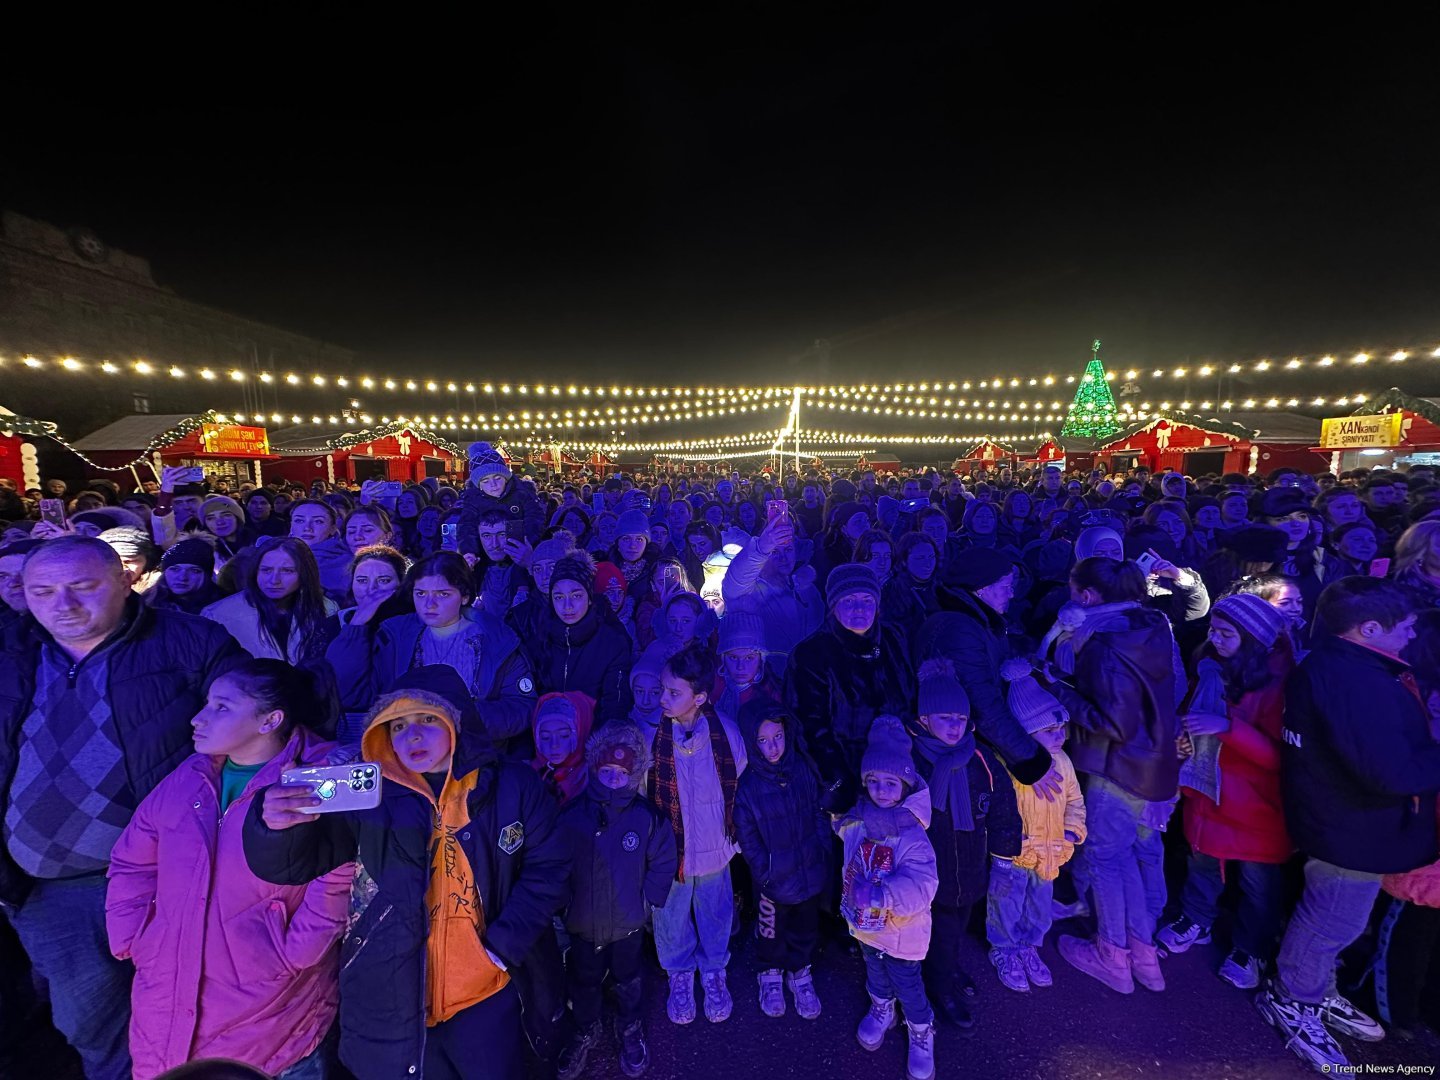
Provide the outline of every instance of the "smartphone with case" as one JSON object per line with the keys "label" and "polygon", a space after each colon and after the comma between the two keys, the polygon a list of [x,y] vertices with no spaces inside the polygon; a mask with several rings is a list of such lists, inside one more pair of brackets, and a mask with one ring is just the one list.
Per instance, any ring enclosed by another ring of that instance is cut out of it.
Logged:
{"label": "smartphone with case", "polygon": [[373,808],[380,803],[383,780],[379,765],[372,762],[362,761],[344,765],[301,768],[284,771],[281,778],[282,785],[308,784],[322,801],[320,805],[303,811],[307,813],[328,813]]}
{"label": "smartphone with case", "polygon": [[63,529],[66,524],[65,502],[61,499],[43,498],[39,501],[40,516],[42,520]]}
{"label": "smartphone with case", "polygon": [[787,501],[779,499],[774,499],[766,503],[767,521],[773,521],[779,518],[783,519],[789,517],[789,507]]}
{"label": "smartphone with case", "polygon": [[1136,564],[1147,577],[1153,572],[1153,568],[1156,563],[1160,561],[1157,556],[1148,551],[1140,554],[1134,560]]}
{"label": "smartphone with case", "polygon": [[1389,558],[1381,557],[1372,560],[1368,570],[1368,576],[1376,578],[1383,578],[1387,576],[1389,572],[1391,561]]}
{"label": "smartphone with case", "polygon": [[403,490],[403,483],[399,481],[380,481],[374,490],[374,496],[378,498],[398,498],[401,494]]}
{"label": "smartphone with case", "polygon": [[592,495],[592,509],[595,514],[603,513],[606,508],[604,496],[602,492],[597,492]]}
{"label": "smartphone with case", "polygon": [[525,531],[525,524],[523,520],[515,519],[507,519],[505,523],[507,540],[522,541],[526,540]]}

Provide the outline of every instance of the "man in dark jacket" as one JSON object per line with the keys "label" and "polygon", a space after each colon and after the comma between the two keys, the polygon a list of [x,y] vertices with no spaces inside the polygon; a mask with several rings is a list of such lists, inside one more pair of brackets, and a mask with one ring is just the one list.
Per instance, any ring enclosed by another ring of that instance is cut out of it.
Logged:
{"label": "man in dark jacket", "polygon": [[[278,884],[303,885],[354,859],[364,868],[360,893],[363,909],[342,946],[340,986],[340,1058],[358,1080],[383,1080],[410,1075],[469,1076],[482,1056],[490,1076],[520,1076],[521,988],[533,950],[565,898],[569,852],[555,828],[556,804],[529,765],[499,759],[475,712],[475,704],[458,674],[448,666],[428,665],[406,671],[373,706],[361,745],[365,758],[380,763],[384,777],[382,800],[374,809],[320,815],[306,811],[320,804],[309,785],[270,786],[254,799],[243,829],[247,863],[259,877]],[[445,859],[433,857],[444,844]]]}
{"label": "man in dark jacket", "polygon": [[916,662],[940,658],[948,660],[971,705],[971,720],[979,737],[995,749],[1014,779],[1052,798],[1062,791],[1062,781],[1050,755],[1028,735],[1009,709],[999,667],[1010,655],[1003,616],[1014,593],[1015,569],[1011,556],[993,549],[977,548],[962,553],[944,567],[942,585],[937,594],[943,610],[926,618],[916,638]]}
{"label": "man in dark jacket", "polygon": [[539,542],[544,523],[544,510],[532,481],[516,478],[498,451],[486,442],[475,442],[468,447],[469,481],[460,500],[460,514],[457,531],[458,550],[463,554],[478,556],[481,550],[479,528],[481,516],[488,510],[499,510],[506,520],[522,522],[524,538],[532,545]]}
{"label": "man in dark jacket", "polygon": [[95,538],[66,537],[48,541],[29,555],[22,572],[30,615],[0,633],[0,806],[5,844],[0,849],[0,899],[37,971],[49,982],[56,1023],[80,1055],[88,1077],[129,1077],[128,1038],[131,966],[114,960],[105,945],[106,872],[112,848],[138,803],[193,750],[189,720],[202,708],[210,681],[249,658],[222,627],[201,618],[145,608],[131,591],[131,577],[112,548]]}
{"label": "man in dark jacket", "polygon": [[605,603],[596,604],[593,593],[594,567],[588,556],[575,551],[557,562],[550,583],[550,610],[541,615],[539,640],[527,643],[539,694],[575,690],[587,694],[596,702],[596,726],[627,717],[633,703],[629,686],[629,674],[632,664],[633,642]]}
{"label": "man in dark jacket", "polygon": [[1339,954],[1364,932],[1384,874],[1406,872],[1435,861],[1437,854],[1437,795],[1440,791],[1440,744],[1431,737],[1429,719],[1409,666],[1398,657],[1414,636],[1416,616],[1406,590],[1392,582],[1366,577],[1345,577],[1324,588],[1316,607],[1317,628],[1325,633],[1289,679],[1282,741],[1281,778],[1287,828],[1306,859],[1304,892],[1283,938],[1274,982],[1256,998],[1261,1014],[1284,1035],[1288,1046],[1311,1066],[1338,1074],[1349,1062],[1331,1035],[1338,1031],[1370,1042],[1384,1037],[1383,1028],[1337,993],[1334,967]]}

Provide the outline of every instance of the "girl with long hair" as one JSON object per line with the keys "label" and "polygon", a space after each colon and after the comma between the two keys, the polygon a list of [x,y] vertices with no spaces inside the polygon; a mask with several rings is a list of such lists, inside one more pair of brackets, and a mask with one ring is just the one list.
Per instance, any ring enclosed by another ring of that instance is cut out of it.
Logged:
{"label": "girl with long hair", "polygon": [[307,543],[289,536],[266,546],[248,566],[241,591],[202,610],[201,615],[219,623],[254,657],[279,659],[298,666],[322,656],[326,645],[325,623],[338,607],[324,595],[318,565]]}

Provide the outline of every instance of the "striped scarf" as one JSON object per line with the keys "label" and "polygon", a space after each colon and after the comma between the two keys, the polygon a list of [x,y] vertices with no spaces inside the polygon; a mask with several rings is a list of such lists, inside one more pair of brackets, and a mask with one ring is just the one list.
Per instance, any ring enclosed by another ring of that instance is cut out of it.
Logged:
{"label": "striped scarf", "polygon": [[[654,764],[651,774],[651,799],[660,812],[668,818],[676,839],[679,864],[677,880],[685,881],[684,844],[684,830],[675,759],[673,724],[668,718],[662,718],[655,739]],[[734,836],[733,813],[738,778],[735,761],[728,739],[716,714],[708,706],[702,711],[708,727],[713,757],[720,782],[724,806],[724,826],[727,839]]]}

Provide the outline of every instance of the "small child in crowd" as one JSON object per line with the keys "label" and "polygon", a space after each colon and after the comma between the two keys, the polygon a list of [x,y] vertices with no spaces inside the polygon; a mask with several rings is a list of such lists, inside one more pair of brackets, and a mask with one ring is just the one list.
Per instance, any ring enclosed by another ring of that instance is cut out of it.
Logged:
{"label": "small child in crowd", "polygon": [[777,703],[783,698],[783,685],[767,665],[766,637],[763,619],[758,615],[743,611],[733,611],[720,621],[719,636],[720,671],[716,686],[715,706],[720,715],[736,719],[743,706],[758,696]]}
{"label": "small child in crowd", "polygon": [[671,980],[667,1012],[672,1022],[685,1025],[695,1020],[694,979],[697,968],[701,975],[706,1019],[715,1024],[729,1018],[733,1005],[726,980],[734,906],[729,863],[738,851],[734,823],[734,809],[738,780],[748,763],[744,743],[732,724],[717,715],[709,701],[715,678],[714,654],[703,644],[693,643],[667,659],[661,674],[663,719],[656,735],[649,794],[674,832],[679,857],[678,872],[664,906],[655,912],[653,926],[658,959]]}
{"label": "small child in crowd", "polygon": [[887,1032],[896,1025],[896,999],[902,1007],[909,1037],[907,1072],[908,1080],[930,1080],[934,1075],[934,1014],[926,993],[920,966],[931,944],[931,905],[937,890],[936,855],[926,831],[931,815],[930,792],[914,766],[911,741],[898,718],[883,715],[875,719],[861,763],[862,790],[853,809],[837,818],[833,826],[843,845],[841,911],[860,945],[866,968],[866,986],[872,1005],[857,1028],[857,1039],[866,1050],[878,1050]]}
{"label": "small child in crowd", "polygon": [[766,1016],[781,1017],[786,1009],[783,986],[788,985],[801,1018],[816,1019],[822,1008],[811,979],[810,964],[818,936],[820,902],[830,878],[831,827],[820,802],[822,787],[817,768],[804,749],[798,721],[775,703],[761,697],[740,709],[739,725],[746,741],[748,766],[739,782],[735,806],[735,824],[742,851],[751,872],[758,907],[757,954],[764,968],[759,975],[759,1003]]}
{"label": "small child in crowd", "polygon": [[660,677],[663,666],[663,657],[659,651],[645,650],[639,654],[631,670],[629,678],[633,703],[628,719],[644,735],[647,747],[653,747],[656,733],[663,717],[663,711],[660,703],[661,693]]}
{"label": "small child in crowd", "polygon": [[1019,991],[1052,985],[1052,975],[1037,952],[1052,924],[1053,885],[1061,866],[1068,862],[1086,835],[1084,801],[1074,768],[1063,749],[1068,713],[1031,675],[1029,663],[1019,659],[1002,665],[1002,676],[1009,682],[1008,707],[1019,723],[1051,754],[1065,784],[1062,796],[1052,801],[1039,797],[1033,788],[1013,783],[1022,825],[1021,853],[1013,861],[995,860],[988,893],[987,930],[992,949],[989,956],[1004,986]]}
{"label": "small child in crowd", "polygon": [[575,691],[547,693],[536,704],[532,728],[537,753],[531,764],[563,807],[585,789],[587,780],[586,743],[593,725],[593,701],[588,695]]}
{"label": "small child in crowd", "polygon": [[590,779],[582,792],[568,804],[556,824],[572,851],[569,904],[564,921],[571,940],[566,957],[567,986],[574,1030],[558,1061],[559,1080],[572,1080],[583,1073],[589,1056],[601,1039],[602,988],[608,971],[612,981],[616,1006],[615,1033],[621,1071],[628,1077],[638,1077],[648,1069],[649,1056],[641,1013],[643,990],[642,948],[647,912],[665,905],[677,868],[675,839],[668,822],[648,800],[637,796],[650,758],[644,736],[629,723],[617,722],[604,726],[589,738],[584,749]]}

